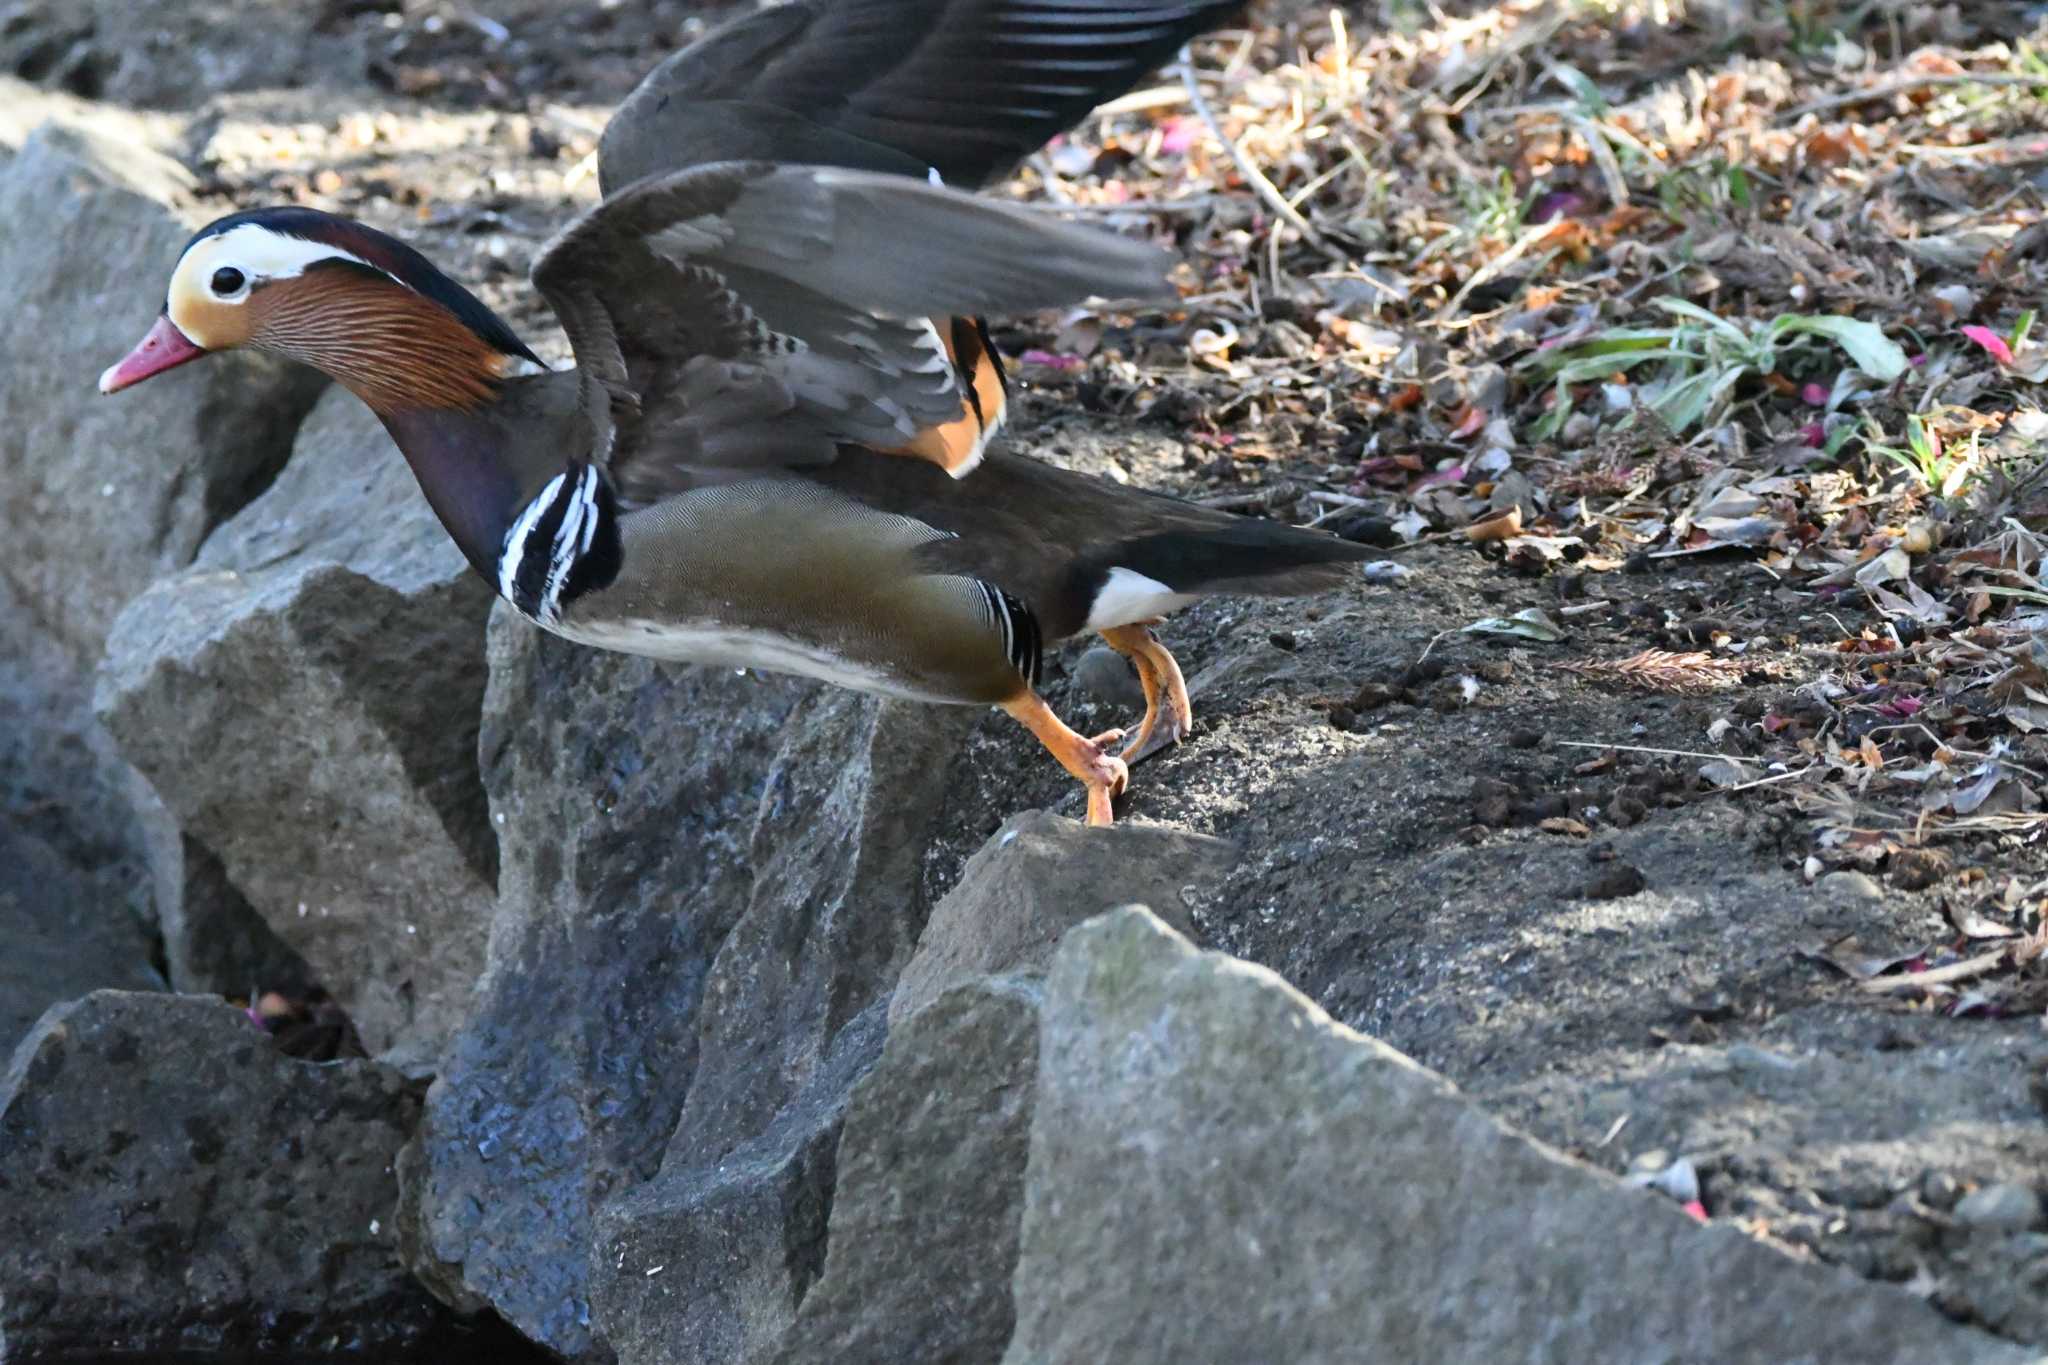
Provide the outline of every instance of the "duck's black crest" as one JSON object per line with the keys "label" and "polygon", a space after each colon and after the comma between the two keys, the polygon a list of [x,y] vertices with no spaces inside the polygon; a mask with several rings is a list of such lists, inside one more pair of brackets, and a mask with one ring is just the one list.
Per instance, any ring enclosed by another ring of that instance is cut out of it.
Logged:
{"label": "duck's black crest", "polygon": [[242,211],[216,220],[195,233],[186,246],[244,225],[255,225],[281,234],[330,245],[376,267],[451,311],[461,322],[501,353],[540,362],[505,322],[468,291],[447,276],[419,251],[391,236],[356,221],[302,206],[276,206]]}

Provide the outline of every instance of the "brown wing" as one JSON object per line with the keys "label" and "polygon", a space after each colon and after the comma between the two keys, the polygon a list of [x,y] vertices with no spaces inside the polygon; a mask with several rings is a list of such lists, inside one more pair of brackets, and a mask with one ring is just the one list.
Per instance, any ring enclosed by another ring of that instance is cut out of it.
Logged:
{"label": "brown wing", "polygon": [[639,506],[707,480],[832,460],[839,443],[888,449],[906,446],[931,426],[958,418],[962,399],[952,359],[929,318],[1028,311],[1073,303],[1087,297],[1168,296],[1164,252],[1039,212],[887,174],[811,166],[719,162],[636,183],[581,216],[543,249],[532,280],[554,308],[576,354],[592,426],[594,456],[610,465],[622,501]]}

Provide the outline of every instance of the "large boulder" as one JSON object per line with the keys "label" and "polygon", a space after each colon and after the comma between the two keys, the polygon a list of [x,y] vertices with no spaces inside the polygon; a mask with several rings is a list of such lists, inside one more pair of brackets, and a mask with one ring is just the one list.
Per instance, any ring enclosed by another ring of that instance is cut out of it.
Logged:
{"label": "large boulder", "polygon": [[489,963],[470,1021],[445,1056],[417,1143],[407,1152],[405,1230],[412,1265],[448,1301],[470,1310],[490,1303],[531,1338],[574,1360],[605,1357],[590,1324],[587,1257],[596,1205],[655,1174],[697,1067],[700,1006],[713,960],[752,894],[751,843],[786,721],[811,689],[788,680],[677,668],[570,646],[501,611],[489,631],[490,684],[481,736],[484,770],[501,847],[501,897],[490,923]]}
{"label": "large boulder", "polygon": [[[416,1070],[428,1067],[463,1016],[481,967],[497,859],[476,759],[488,591],[445,537],[388,438],[362,405],[337,388],[304,425],[289,465],[265,494],[210,538],[192,571],[158,582],[124,610],[109,641],[95,704],[126,757],[148,777],[197,851],[183,858],[184,887],[214,859],[229,885],[351,1013],[369,1049]],[[202,913],[166,918],[197,959],[221,924]]]}
{"label": "large boulder", "polygon": [[627,1361],[655,1360],[665,1351],[709,1359],[747,1358],[774,1346],[822,1265],[840,1125],[853,1083],[880,1053],[887,1002],[929,911],[920,887],[924,851],[945,810],[944,789],[973,715],[822,690],[790,718],[751,831],[749,861],[755,873],[743,910],[712,966],[699,1016],[700,1052],[693,1081],[656,1178],[604,1208],[593,1246],[593,1308],[610,1342]]}
{"label": "large boulder", "polygon": [[778,1109],[761,1130],[720,1149],[716,1159],[671,1155],[659,1176],[602,1207],[593,1244],[592,1295],[594,1314],[624,1365],[653,1365],[673,1361],[755,1362],[769,1358],[791,1325],[797,1310],[822,1272],[834,1199],[841,1132],[855,1082],[875,1062],[884,1036],[884,1011],[878,1004],[841,1029],[797,1093]]}
{"label": "large boulder", "polygon": [[[919,862],[951,759],[972,715],[886,703],[780,678],[677,668],[570,647],[502,614],[493,632],[483,754],[503,856],[500,901],[476,1017],[450,1050],[407,1165],[407,1234],[415,1266],[445,1299],[469,1308],[487,1303],[547,1347],[569,1358],[602,1358],[648,1296],[701,1276],[695,1310],[728,1324],[745,1273],[727,1258],[706,1259],[658,1285],[637,1258],[643,1216],[666,1228],[675,1214],[708,1239],[719,1225],[768,1242],[794,1235],[815,1262],[839,1120],[850,1086],[880,1048],[884,1002],[924,920]],[[659,1175],[662,1179],[600,1225],[599,1207]],[[688,1331],[663,1319],[648,1330]]]}
{"label": "large boulder", "polygon": [[[159,853],[180,847],[177,827],[92,715],[89,675],[117,609],[158,575],[186,565],[210,530],[249,499],[276,470],[321,380],[259,357],[226,357],[165,376],[140,395],[115,402],[96,393],[96,376],[141,336],[162,294],[147,272],[168,269],[191,228],[182,168],[145,148],[164,131],[157,122],[0,83],[0,146],[18,153],[0,161],[0,214],[26,229],[0,234],[0,278],[10,282],[10,322],[0,342],[0,503],[10,532],[0,550],[0,807],[66,866],[49,881],[49,915],[72,916],[79,902],[68,887],[89,882],[95,928],[122,934],[121,920],[175,917],[183,874],[166,875]],[[246,957],[227,968],[246,990]],[[182,954],[170,952],[172,981],[181,980]]]}
{"label": "large boulder", "polygon": [[161,303],[161,284],[194,225],[181,205],[188,177],[176,164],[146,149],[55,123],[37,130],[0,169],[0,221],[36,228],[0,234],[0,278],[9,281],[9,324],[0,338],[0,507],[10,532],[0,547],[0,572],[41,629],[89,668],[121,606],[161,574],[188,565],[206,536],[259,492],[284,462],[292,436],[325,382],[302,368],[245,352],[215,358],[160,377],[133,393],[110,399],[96,393],[96,377],[140,338]]}
{"label": "large boulder", "polygon": [[826,1265],[851,1081],[873,1062],[910,974],[931,985],[974,971],[1033,968],[1073,915],[1111,906],[1129,884],[1171,893],[1219,876],[1231,858],[1218,842],[1132,825],[1101,832],[1046,815],[1026,816],[1001,830],[927,918],[920,899],[927,848],[946,822],[950,754],[974,714],[875,703],[832,692],[793,719],[754,841],[757,878],[749,907],[714,966],[703,1012],[703,1057],[659,1176],[604,1209],[593,1259],[593,1310],[624,1361],[773,1358]]}
{"label": "large boulder", "polygon": [[780,1365],[823,1365],[843,1361],[992,1361],[1000,1358],[1015,1325],[1010,1278],[1016,1262],[1038,1052],[1040,988],[1030,976],[981,978],[958,986],[892,1029],[880,1060],[853,1091],[838,1149],[825,1264],[773,1359]]}
{"label": "large boulder", "polygon": [[1186,903],[1191,894],[1215,889],[1236,862],[1236,849],[1225,841],[1163,827],[1124,822],[1102,832],[1040,810],[1015,814],[968,860],[952,890],[934,908],[913,958],[905,968],[888,1010],[892,1028],[956,984],[981,976],[1014,971],[1042,974],[1063,934],[1074,925],[1123,903],[1148,903],[1177,931],[1194,936]]}
{"label": "large boulder", "polygon": [[1782,1254],[1729,1227],[1701,1227],[1662,1197],[1629,1188],[1511,1131],[1400,1054],[1341,1026],[1267,970],[1196,949],[1136,907],[1082,925],[1062,943],[1048,978],[1009,1361],[1184,1359],[1586,1361],[2024,1361],[2032,1354],[1950,1324],[1909,1294]]}
{"label": "large boulder", "polygon": [[369,1061],[311,1064],[284,1057],[241,1012],[215,1001],[107,991],[51,1010],[20,1045],[0,1082],[0,1351],[9,1360],[92,1360],[183,1352],[391,1358],[433,1328],[437,1309],[399,1264],[391,1223],[394,1159],[417,1114],[418,1102],[399,1072]]}

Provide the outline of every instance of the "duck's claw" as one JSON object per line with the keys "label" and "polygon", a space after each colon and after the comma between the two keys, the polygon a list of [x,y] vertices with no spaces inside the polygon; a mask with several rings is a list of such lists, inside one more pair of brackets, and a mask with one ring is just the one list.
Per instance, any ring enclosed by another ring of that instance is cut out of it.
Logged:
{"label": "duck's claw", "polygon": [[1177,743],[1192,732],[1192,708],[1183,676],[1177,662],[1145,624],[1104,628],[1100,633],[1109,646],[1130,660],[1138,676],[1147,703],[1143,721],[1119,755],[1131,765],[1166,747]]}

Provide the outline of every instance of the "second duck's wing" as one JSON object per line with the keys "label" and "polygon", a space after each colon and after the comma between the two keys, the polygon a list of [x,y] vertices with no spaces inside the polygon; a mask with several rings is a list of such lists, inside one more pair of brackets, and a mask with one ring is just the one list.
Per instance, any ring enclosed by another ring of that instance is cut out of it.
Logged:
{"label": "second duck's wing", "polygon": [[1242,6],[1239,0],[794,0],[729,22],[657,67],[621,106],[604,132],[599,154],[600,180],[607,192],[643,177],[704,161],[748,157],[822,163],[922,176],[934,170],[950,185],[984,185],[1106,100],[1120,94],[1189,40]]}
{"label": "second duck's wing", "polygon": [[831,461],[841,442],[890,449],[959,410],[951,363],[929,317],[1031,311],[1103,297],[1170,296],[1165,252],[1031,210],[883,173],[764,163],[717,163],[638,182],[587,212],[542,249],[532,279],[556,312],[575,351],[592,428],[592,457],[609,465],[622,502],[638,507],[703,483]]}

